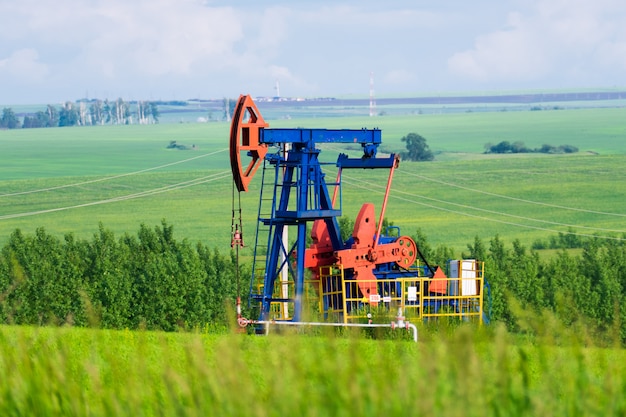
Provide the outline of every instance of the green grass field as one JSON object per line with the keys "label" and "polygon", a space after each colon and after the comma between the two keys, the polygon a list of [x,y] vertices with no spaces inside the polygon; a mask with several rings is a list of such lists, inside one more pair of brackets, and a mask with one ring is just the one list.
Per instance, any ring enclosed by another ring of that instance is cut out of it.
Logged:
{"label": "green grass field", "polygon": [[289,334],[260,337],[226,334],[136,332],[69,328],[38,328],[2,326],[0,332],[0,413],[7,416],[27,415],[118,416],[282,416],[287,415],[320,416],[442,415],[451,416],[520,416],[623,415],[626,411],[626,353],[622,349],[585,346],[584,335],[546,326],[545,331],[523,339],[514,339],[499,327],[421,330],[421,341],[371,339],[357,333],[341,337],[325,334],[314,336]]}
{"label": "green grass field", "polygon": [[[623,198],[625,193],[626,131],[624,108],[552,111],[474,113],[380,117],[374,119],[363,117],[270,121],[271,127],[362,128],[380,127],[383,133],[382,152],[402,152],[401,137],[413,131],[425,136],[437,160],[426,163],[402,162],[395,176],[386,217],[402,228],[403,234],[412,234],[420,227],[433,245],[446,245],[460,251],[477,236],[488,239],[498,234],[507,241],[519,239],[526,244],[572,228],[581,234],[615,236],[625,232]],[[28,234],[41,226],[53,234],[73,233],[80,238],[88,238],[97,230],[99,221],[117,234],[136,233],[140,223],[156,226],[163,218],[175,226],[175,235],[229,250],[232,195],[227,147],[228,125],[224,123],[8,130],[0,132],[0,244],[18,227]],[[387,172],[351,171],[344,174],[342,197],[344,215],[354,219],[362,202],[372,201],[380,210]],[[523,141],[529,147],[569,144],[581,149],[576,155],[483,155],[484,143]],[[251,192],[242,196],[244,227],[249,243],[255,228],[260,178],[255,178]],[[357,150],[324,144],[321,159],[334,162],[339,151],[358,154]],[[196,149],[184,151],[165,149],[172,140]],[[329,178],[335,177],[331,166],[327,170]]]}

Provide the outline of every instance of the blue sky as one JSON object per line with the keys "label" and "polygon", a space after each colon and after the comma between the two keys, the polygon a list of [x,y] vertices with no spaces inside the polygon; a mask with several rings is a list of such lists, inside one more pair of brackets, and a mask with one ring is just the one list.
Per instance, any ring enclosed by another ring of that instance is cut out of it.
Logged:
{"label": "blue sky", "polygon": [[385,96],[539,89],[610,88],[626,86],[626,3],[622,0],[511,0],[436,1],[324,0],[283,1],[209,0],[0,0],[0,105],[38,103],[54,103],[81,98],[172,99],[237,97],[241,92],[259,96],[274,96],[277,80],[281,96],[302,97],[329,96],[368,96],[372,72],[376,96]]}

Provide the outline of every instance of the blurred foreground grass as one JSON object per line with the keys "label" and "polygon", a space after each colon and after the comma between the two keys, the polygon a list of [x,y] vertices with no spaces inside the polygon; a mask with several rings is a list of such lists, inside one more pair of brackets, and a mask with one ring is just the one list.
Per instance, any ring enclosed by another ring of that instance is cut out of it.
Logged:
{"label": "blurred foreground grass", "polygon": [[452,329],[420,329],[420,341],[377,339],[354,333],[343,335],[271,334],[267,337],[235,334],[168,333],[97,330],[73,328],[38,328],[3,326],[0,330],[0,415],[7,416],[113,416],[331,416],[432,415],[459,416],[624,415],[626,411],[626,352],[622,349],[593,347],[582,337],[561,329],[551,330],[526,338],[514,337],[498,326],[479,328],[464,326]]}

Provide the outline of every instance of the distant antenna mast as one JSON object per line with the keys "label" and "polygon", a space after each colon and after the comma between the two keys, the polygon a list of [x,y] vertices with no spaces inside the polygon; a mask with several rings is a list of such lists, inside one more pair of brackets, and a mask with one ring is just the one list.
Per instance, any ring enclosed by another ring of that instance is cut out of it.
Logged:
{"label": "distant antenna mast", "polygon": [[276,80],[275,87],[275,98],[280,99],[280,95],[279,82],[280,81]]}
{"label": "distant antenna mast", "polygon": [[372,117],[374,116],[376,111],[375,108],[376,106],[374,96],[374,73],[370,71],[370,91],[369,89],[370,95],[369,116]]}

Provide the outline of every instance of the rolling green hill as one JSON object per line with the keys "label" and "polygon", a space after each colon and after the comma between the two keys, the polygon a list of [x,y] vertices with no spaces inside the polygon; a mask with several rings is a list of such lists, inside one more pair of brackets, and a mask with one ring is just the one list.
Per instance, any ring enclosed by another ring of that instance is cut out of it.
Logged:
{"label": "rolling green hill", "polygon": [[[437,158],[432,162],[402,162],[395,176],[386,217],[402,228],[403,234],[413,234],[420,227],[433,245],[443,244],[460,251],[477,236],[488,239],[497,234],[507,241],[519,238],[524,244],[572,229],[581,234],[615,236],[626,232],[624,201],[626,190],[626,120],[623,108],[606,109],[473,113],[270,121],[272,127],[359,128],[379,127],[383,133],[382,152],[402,152],[401,137],[413,131],[424,136]],[[0,244],[18,227],[27,234],[42,226],[50,233],[88,238],[97,231],[99,221],[117,234],[135,233],[141,223],[153,225],[165,219],[175,227],[176,236],[230,250],[232,195],[227,147],[229,124],[223,123],[31,129],[0,131]],[[354,219],[362,202],[371,201],[380,210],[387,172],[353,171],[344,175],[342,198],[344,215]],[[577,155],[518,154],[514,155],[483,155],[484,144],[505,141],[522,141],[529,147],[570,144],[581,149]],[[251,192],[242,196],[245,235],[250,243],[256,222],[260,178],[255,178]],[[322,160],[334,162],[338,152],[359,153],[354,149],[323,145]],[[188,146],[189,150],[166,149],[171,140]],[[331,166],[327,175],[334,177]]]}

